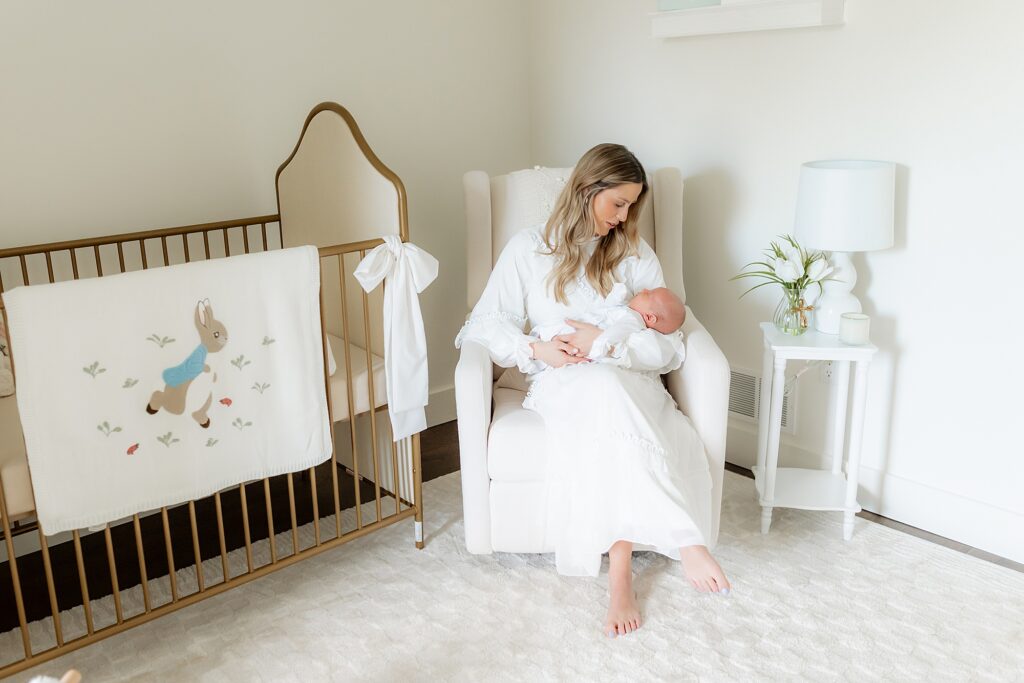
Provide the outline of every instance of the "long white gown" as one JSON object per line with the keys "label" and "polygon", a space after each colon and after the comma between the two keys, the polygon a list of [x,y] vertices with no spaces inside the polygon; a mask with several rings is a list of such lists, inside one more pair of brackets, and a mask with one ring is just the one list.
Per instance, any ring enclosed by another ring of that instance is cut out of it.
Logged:
{"label": "long white gown", "polygon": [[[538,340],[523,331],[583,314],[603,303],[602,297],[589,284],[582,272],[567,294],[569,306],[558,303],[549,292],[547,277],[555,262],[553,256],[538,253],[544,249],[540,228],[531,228],[514,235],[498,259],[482,296],[454,342],[476,341],[488,349],[493,362],[503,367],[519,367],[530,384],[524,406],[541,414],[547,430],[547,545],[555,549],[557,570],[560,574],[597,576],[602,556],[616,541],[627,540],[678,560],[680,547],[705,544],[710,535],[711,480],[703,445],[688,418],[681,413],[661,382],[659,374],[679,367],[685,355],[682,334],[663,335],[649,328],[629,335],[624,342],[611,343],[603,336],[596,341],[590,355],[597,361],[553,369],[531,357],[530,343]],[[653,250],[642,241],[639,255],[624,259],[613,275],[633,295],[641,290],[664,286],[662,270]]]}

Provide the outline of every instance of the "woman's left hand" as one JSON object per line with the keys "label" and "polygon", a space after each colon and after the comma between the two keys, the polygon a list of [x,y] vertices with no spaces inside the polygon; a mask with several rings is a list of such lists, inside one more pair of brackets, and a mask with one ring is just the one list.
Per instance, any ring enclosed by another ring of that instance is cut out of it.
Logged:
{"label": "woman's left hand", "polygon": [[588,356],[591,350],[594,341],[602,334],[603,330],[595,325],[568,319],[566,319],[566,323],[575,328],[575,332],[554,337],[555,340],[566,342],[570,344],[578,350],[578,355],[583,356]]}

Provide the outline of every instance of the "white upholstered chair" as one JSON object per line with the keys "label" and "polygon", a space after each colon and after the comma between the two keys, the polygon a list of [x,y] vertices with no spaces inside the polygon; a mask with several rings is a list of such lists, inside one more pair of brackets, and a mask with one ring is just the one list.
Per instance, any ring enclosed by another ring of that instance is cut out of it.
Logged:
{"label": "white upholstered chair", "polygon": [[[545,435],[541,416],[522,407],[524,381],[516,368],[505,370],[500,382],[486,350],[477,343],[463,343],[455,378],[466,544],[471,553],[512,552],[523,553],[550,552],[543,539],[544,518]],[[543,220],[556,199],[559,183],[550,181],[538,197],[537,183],[517,183],[517,174],[492,177],[475,170],[463,176],[467,220],[468,302],[470,309],[480,297],[494,263],[510,237],[519,230]],[[713,545],[718,535],[726,440],[729,381],[728,363],[713,339],[689,308],[683,329],[688,353],[682,367],[667,375],[667,386],[682,412],[690,418],[704,443],[713,482],[712,538],[707,540]],[[658,253],[668,287],[684,297],[682,264],[683,236],[683,184],[679,169],[663,168],[652,174],[651,195],[640,220],[641,235]],[[572,169],[534,169],[554,181],[566,179]]]}

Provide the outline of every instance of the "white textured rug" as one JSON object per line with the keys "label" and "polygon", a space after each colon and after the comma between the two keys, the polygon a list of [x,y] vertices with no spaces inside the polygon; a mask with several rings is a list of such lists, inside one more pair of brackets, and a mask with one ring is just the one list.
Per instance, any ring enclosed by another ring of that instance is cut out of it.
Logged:
{"label": "white textured rug", "polygon": [[[410,520],[12,677],[21,682],[40,672],[59,675],[70,666],[83,671],[85,683],[116,681],[499,681],[594,680],[751,681],[775,680],[1000,681],[1024,680],[1024,575],[858,518],[852,542],[842,542],[839,514],[777,510],[770,535],[759,534],[759,513],[751,480],[727,472],[721,538],[716,554],[735,587],[730,598],[697,594],[681,578],[678,565],[648,552],[634,556],[636,584],[646,622],[634,635],[609,640],[600,633],[605,605],[606,573],[595,579],[558,577],[551,556],[512,555],[472,556],[463,547],[459,474],[425,483],[427,548],[415,550]],[[14,631],[3,638],[4,655],[9,649]]]}

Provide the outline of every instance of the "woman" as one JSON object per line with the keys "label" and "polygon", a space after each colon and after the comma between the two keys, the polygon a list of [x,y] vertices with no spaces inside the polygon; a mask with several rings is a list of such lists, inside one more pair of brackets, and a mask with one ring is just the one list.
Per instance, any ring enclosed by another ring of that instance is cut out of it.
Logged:
{"label": "woman", "polygon": [[[728,594],[729,582],[705,545],[710,531],[711,481],[703,446],[690,421],[677,408],[658,377],[682,364],[684,349],[680,333],[664,335],[650,328],[612,344],[599,328],[572,320],[602,304],[616,282],[623,282],[631,295],[666,284],[655,253],[639,236],[637,224],[648,190],[646,175],[636,157],[621,145],[601,144],[582,155],[545,226],[521,231],[512,237],[496,263],[483,294],[455,342],[475,341],[488,348],[492,361],[503,367],[518,366],[531,385],[524,406],[538,412],[544,419],[548,436],[546,542],[556,550],[556,566],[560,574],[597,576],[604,551],[609,554],[610,603],[604,630],[609,636],[630,633],[642,624],[632,586],[631,553],[636,543],[681,560],[685,575],[697,590]],[[577,332],[544,341],[523,331],[566,320]]]}

